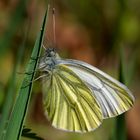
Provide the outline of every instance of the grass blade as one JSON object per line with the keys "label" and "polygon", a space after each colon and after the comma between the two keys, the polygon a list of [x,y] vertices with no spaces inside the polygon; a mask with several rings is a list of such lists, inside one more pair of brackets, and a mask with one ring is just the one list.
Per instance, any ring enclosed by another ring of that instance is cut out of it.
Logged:
{"label": "grass blade", "polygon": [[[126,129],[125,118],[125,114],[121,114],[123,115],[119,115],[116,119],[116,120],[115,124],[116,122],[115,126],[116,124],[115,133],[115,140],[126,140]],[[120,60],[119,75],[119,81],[122,83],[126,83],[125,73],[126,67],[125,69],[124,56],[122,49],[120,53],[121,57],[120,55]]]}
{"label": "grass blade", "polygon": [[26,6],[28,1],[26,0],[20,0],[16,8],[15,9],[13,14],[9,22],[8,27],[5,32],[3,36],[3,37],[0,38],[0,47],[1,45],[0,57],[5,51],[6,53],[6,51],[10,46],[10,44],[12,40],[12,38],[16,32],[19,27],[20,27],[21,23],[23,23],[24,19],[24,13],[26,9]]}
{"label": "grass blade", "polygon": [[2,109],[2,115],[0,121],[0,137],[1,139],[3,135],[5,131],[4,132],[7,122],[8,124],[8,118],[10,114],[11,106],[12,108],[14,98],[15,84],[15,67],[12,73],[12,75],[9,81],[8,91],[7,92],[5,101],[4,105]]}
{"label": "grass blade", "polygon": [[[42,42],[44,34],[46,20],[47,14],[47,12],[46,12],[43,23],[41,30],[39,34],[35,43],[34,49],[33,49],[30,61],[29,62],[26,71],[26,73],[23,80],[18,96],[13,109],[8,125],[5,135],[3,139],[6,140],[18,140],[20,137],[23,126],[24,121],[30,99],[31,92],[32,88],[32,82],[28,83],[27,82],[27,78],[29,82],[30,81],[34,81],[33,80],[35,74],[35,70],[37,66],[38,57],[39,57],[42,44]],[[27,74],[27,73],[31,73],[32,74]]]}
{"label": "grass blade", "polygon": [[11,111],[11,109],[13,106],[14,101],[16,93],[15,90],[16,92],[15,88],[16,89],[15,85],[16,83],[16,74],[18,65],[21,63],[25,47],[25,43],[27,39],[29,28],[31,26],[28,26],[27,31],[26,30],[25,36],[21,45],[18,50],[18,52],[16,56],[15,57],[15,63],[13,69],[12,74],[9,81],[8,88],[7,93],[6,91],[6,96],[2,110],[0,121],[0,138],[2,138],[5,132],[5,131],[8,121]]}
{"label": "grass blade", "polygon": [[[114,131],[112,137],[111,136],[110,140],[127,140],[126,124],[125,119],[125,114],[121,114],[123,115],[120,115],[116,118],[115,123],[115,127],[113,131]],[[128,85],[130,82],[129,78],[130,79],[131,79],[134,72],[134,69],[132,68],[135,64],[134,60],[133,63],[132,65],[131,63],[131,68],[129,68],[133,70],[127,72],[126,64],[124,56],[124,51],[121,47],[120,54],[120,60],[119,75],[119,80],[120,82],[126,84],[124,85]],[[131,59],[135,60],[135,57],[134,57]]]}

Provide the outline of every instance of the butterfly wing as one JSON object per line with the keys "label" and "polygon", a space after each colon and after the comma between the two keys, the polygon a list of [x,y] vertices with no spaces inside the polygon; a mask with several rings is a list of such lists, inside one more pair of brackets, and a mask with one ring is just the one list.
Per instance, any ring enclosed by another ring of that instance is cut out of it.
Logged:
{"label": "butterfly wing", "polygon": [[59,65],[63,64],[65,65],[80,77],[85,84],[91,89],[92,93],[92,94],[97,100],[100,105],[103,114],[103,118],[113,117],[119,115],[128,110],[132,107],[134,102],[134,98],[129,89],[124,85],[118,81],[114,79],[110,76],[106,74],[98,69],[88,64],[81,61],[67,59],[65,60],[58,60]]}
{"label": "butterfly wing", "polygon": [[70,131],[80,132],[84,132],[91,131],[95,129],[101,124],[102,120],[102,113],[99,105],[96,100],[91,91],[83,81],[71,70],[68,67],[64,65],[57,65],[56,67],[43,83],[44,94],[43,101],[44,105],[45,113],[48,118],[52,123],[53,126],[59,129]]}

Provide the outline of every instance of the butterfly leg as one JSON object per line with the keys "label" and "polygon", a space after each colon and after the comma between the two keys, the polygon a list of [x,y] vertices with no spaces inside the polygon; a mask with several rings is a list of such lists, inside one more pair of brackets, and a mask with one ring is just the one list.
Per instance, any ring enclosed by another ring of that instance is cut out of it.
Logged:
{"label": "butterfly leg", "polygon": [[45,74],[43,75],[42,75],[38,77],[31,81],[26,80],[23,82],[28,83],[24,86],[22,86],[22,88],[26,88],[28,86],[32,83],[44,77],[49,76]]}
{"label": "butterfly leg", "polygon": [[24,75],[22,74],[30,75],[34,73],[34,72],[38,72],[38,70],[33,70],[35,71],[25,72],[16,72],[17,74]]}

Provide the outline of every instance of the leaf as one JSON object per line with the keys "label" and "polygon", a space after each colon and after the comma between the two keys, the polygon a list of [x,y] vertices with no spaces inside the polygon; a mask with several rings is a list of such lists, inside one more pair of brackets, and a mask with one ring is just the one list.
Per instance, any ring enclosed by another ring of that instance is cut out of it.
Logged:
{"label": "leaf", "polygon": [[36,140],[44,140],[44,139],[36,135],[38,134],[35,133],[30,131],[32,130],[28,128],[24,128],[22,131],[22,136],[28,138]]}
{"label": "leaf", "polygon": [[[27,67],[26,71],[21,87],[17,98],[12,112],[10,118],[7,129],[5,130],[5,134],[3,140],[18,140],[20,137],[23,125],[25,118],[29,103],[31,94],[32,86],[33,82],[32,82],[35,74],[35,70],[37,66],[38,58],[40,56],[40,52],[42,44],[42,42],[44,34],[46,20],[47,14],[47,12],[46,11],[42,27],[40,32],[36,40],[35,45],[32,52],[30,60]],[[27,78],[28,80],[30,82],[27,82]],[[28,74],[29,73],[31,74]]]}

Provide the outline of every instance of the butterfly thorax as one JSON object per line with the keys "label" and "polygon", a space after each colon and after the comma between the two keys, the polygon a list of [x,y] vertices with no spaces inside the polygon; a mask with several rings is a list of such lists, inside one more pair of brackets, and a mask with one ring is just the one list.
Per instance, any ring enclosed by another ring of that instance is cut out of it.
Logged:
{"label": "butterfly thorax", "polygon": [[39,67],[38,67],[40,71],[45,72],[49,72],[53,70],[57,64],[57,61],[55,61],[59,58],[60,58],[58,54],[56,52],[54,48],[47,48],[45,52],[45,54],[41,59],[39,63]]}

